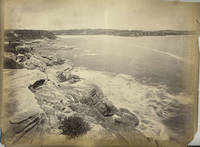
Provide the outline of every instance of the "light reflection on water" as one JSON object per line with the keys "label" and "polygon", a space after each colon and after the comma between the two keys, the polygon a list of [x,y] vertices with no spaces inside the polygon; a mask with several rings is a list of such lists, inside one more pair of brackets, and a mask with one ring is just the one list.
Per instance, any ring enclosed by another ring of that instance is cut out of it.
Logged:
{"label": "light reflection on water", "polygon": [[101,35],[97,36],[89,36],[85,35],[79,36],[70,36],[64,35],[59,37],[57,40],[61,46],[64,45],[73,46],[76,48],[73,50],[69,50],[65,51],[61,50],[57,52],[58,55],[63,57],[70,58],[76,66],[83,66],[93,70],[114,72],[115,73],[121,73],[128,74],[134,76],[137,80],[146,84],[155,85],[161,84],[165,85],[169,88],[169,92],[174,93],[178,93],[183,91],[184,68],[190,64],[187,58],[189,51],[188,46],[191,45],[190,38],[192,36],[173,36],[139,37],[121,37]]}

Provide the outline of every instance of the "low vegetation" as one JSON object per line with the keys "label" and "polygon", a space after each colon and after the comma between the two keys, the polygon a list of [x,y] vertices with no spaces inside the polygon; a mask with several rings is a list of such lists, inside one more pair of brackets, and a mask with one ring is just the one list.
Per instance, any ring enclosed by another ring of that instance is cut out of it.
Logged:
{"label": "low vegetation", "polygon": [[70,116],[70,117],[64,119],[60,128],[63,131],[62,134],[67,135],[73,138],[87,133],[88,130],[89,132],[90,128],[90,127],[88,123],[84,121],[81,117],[74,116]]}

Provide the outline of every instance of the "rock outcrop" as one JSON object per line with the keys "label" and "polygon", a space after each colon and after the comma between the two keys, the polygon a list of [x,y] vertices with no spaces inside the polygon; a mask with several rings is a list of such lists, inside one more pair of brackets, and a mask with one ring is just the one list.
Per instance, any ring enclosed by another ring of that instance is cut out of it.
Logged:
{"label": "rock outcrop", "polygon": [[47,127],[46,124],[47,126],[46,120],[47,122],[46,115],[41,109],[29,109],[29,110],[21,112],[18,112],[18,113],[14,115],[14,117],[10,119],[10,127],[8,131],[6,133],[10,135],[11,134],[10,138],[12,142],[12,143],[16,143],[22,139],[24,139],[22,140],[29,139],[30,143],[33,139],[30,139],[30,135],[32,137],[35,135],[44,135]]}
{"label": "rock outcrop", "polygon": [[5,106],[6,114],[5,122],[6,126],[4,129],[5,133],[5,140],[9,143],[14,143],[21,142],[21,144],[24,140],[28,140],[30,142],[34,140],[34,136],[43,136],[47,130],[45,129],[47,124],[46,121],[46,115],[42,109],[41,109],[39,104],[38,104],[34,94],[28,89],[28,86],[39,78],[40,79],[46,78],[45,74],[39,71],[40,70],[34,70],[20,69],[18,70],[6,70],[5,75],[6,73],[5,79],[7,84],[5,84],[4,89],[4,97],[6,98],[6,102]]}
{"label": "rock outcrop", "polygon": [[[9,97],[8,101],[17,104],[14,112],[10,113],[8,130],[8,134],[13,134],[7,139],[11,139],[11,142],[19,142],[25,138],[33,137],[30,141],[34,141],[34,134],[43,136],[46,134],[51,134],[62,135],[64,129],[63,122],[71,118],[79,118],[92,128],[82,134],[86,135],[91,133],[96,126],[101,126],[105,132],[105,130],[117,137],[120,132],[129,129],[135,131],[139,123],[139,120],[136,115],[129,111],[128,109],[115,107],[113,103],[106,97],[99,86],[91,82],[84,79],[73,73],[73,66],[69,61],[53,56],[43,55],[36,53],[34,43],[28,44],[24,41],[20,41],[20,43],[12,45],[12,49],[8,49],[10,55],[13,54],[12,60],[23,69],[16,71],[11,77],[15,79],[15,80],[10,79],[9,88],[11,94],[14,90],[15,95],[10,98],[10,94],[6,95]],[[70,134],[69,132],[64,135]]]}

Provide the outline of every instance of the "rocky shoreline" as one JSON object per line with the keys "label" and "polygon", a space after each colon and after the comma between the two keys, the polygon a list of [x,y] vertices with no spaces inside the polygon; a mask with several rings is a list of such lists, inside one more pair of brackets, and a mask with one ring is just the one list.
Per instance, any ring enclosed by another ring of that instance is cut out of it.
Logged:
{"label": "rocky shoreline", "polygon": [[[123,136],[119,135],[122,132],[130,131],[128,132],[139,133],[135,128],[139,125],[139,121],[138,117],[126,108],[116,108],[113,104],[104,94],[99,86],[82,78],[77,75],[73,74],[74,68],[70,61],[52,56],[39,55],[35,49],[41,43],[34,40],[32,41],[21,40],[19,41],[10,41],[7,46],[4,59],[4,67],[7,68],[7,74],[8,78],[11,78],[9,83],[10,87],[10,93],[12,93],[14,97],[9,97],[8,104],[12,105],[13,103],[21,105],[15,105],[15,110],[10,115],[7,134],[13,134],[5,139],[10,140],[11,143],[22,142],[28,138],[30,138],[30,135],[36,134],[40,136],[47,134],[55,134],[68,136],[68,138],[73,138],[72,130],[68,130],[68,132],[64,132],[65,124],[63,124],[64,120],[75,117],[80,118],[82,121],[87,123],[90,127],[82,134],[76,134],[77,137],[87,133],[87,134],[98,135],[94,133],[103,132],[117,138],[120,136],[125,140]],[[13,78],[16,78],[23,83],[20,88],[20,83],[15,83],[15,89],[12,90]],[[28,140],[33,143],[35,137]],[[30,104],[29,99],[34,102]],[[11,72],[13,76],[8,76]],[[22,82],[23,79],[28,81]],[[77,123],[75,119],[73,123]],[[100,136],[104,138],[107,136]]]}
{"label": "rocky shoreline", "polygon": [[[99,144],[128,145],[133,144],[140,145],[141,141],[145,141],[149,144],[158,145],[157,139],[166,140],[178,138],[183,140],[182,136],[174,132],[165,126],[165,124],[175,121],[179,124],[189,123],[183,122],[188,112],[182,111],[184,105],[178,102],[173,95],[167,94],[164,88],[159,89],[152,86],[147,86],[139,83],[132,77],[127,75],[94,71],[74,67],[72,62],[67,59],[63,59],[57,56],[46,54],[40,52],[41,48],[56,50],[61,47],[51,44],[55,38],[36,36],[40,39],[21,39],[14,34],[9,36],[5,44],[4,63],[4,74],[6,82],[4,95],[7,99],[5,103],[6,108],[5,117],[5,127],[6,133],[5,141],[11,143],[32,143],[47,144],[51,143],[66,144]],[[86,138],[94,139],[90,142],[85,142]],[[149,138],[156,137],[153,139]]]}

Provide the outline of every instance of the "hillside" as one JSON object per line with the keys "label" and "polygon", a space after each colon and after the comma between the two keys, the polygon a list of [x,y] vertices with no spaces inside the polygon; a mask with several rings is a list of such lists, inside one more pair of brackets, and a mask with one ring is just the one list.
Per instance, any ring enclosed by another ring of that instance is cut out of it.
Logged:
{"label": "hillside", "polygon": [[5,39],[8,40],[12,40],[27,39],[25,40],[34,39],[41,39],[46,38],[51,39],[55,39],[56,37],[52,32],[43,30],[6,30],[5,33]]}

